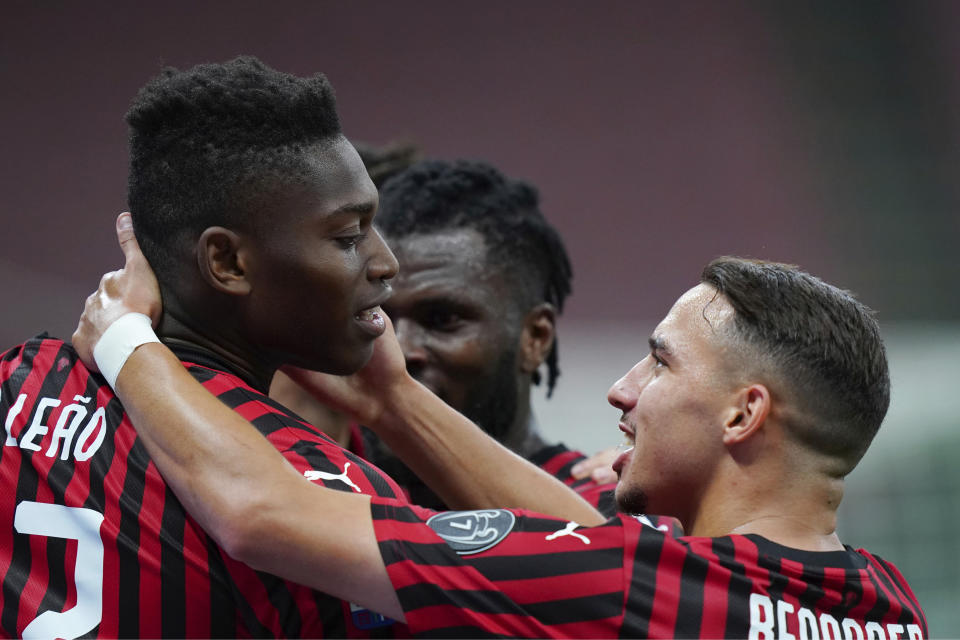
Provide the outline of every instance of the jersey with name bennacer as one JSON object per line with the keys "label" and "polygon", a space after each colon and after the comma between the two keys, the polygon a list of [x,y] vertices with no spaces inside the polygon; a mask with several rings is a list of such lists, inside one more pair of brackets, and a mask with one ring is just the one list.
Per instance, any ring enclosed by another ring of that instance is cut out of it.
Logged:
{"label": "jersey with name bennacer", "polygon": [[620,515],[592,528],[519,510],[489,510],[437,513],[394,501],[374,499],[371,507],[379,548],[413,634],[429,637],[646,638],[700,638],[912,640],[929,637],[926,619],[909,585],[893,565],[863,550],[808,552],[781,546],[757,535],[733,535],[715,538],[670,536],[632,516]]}

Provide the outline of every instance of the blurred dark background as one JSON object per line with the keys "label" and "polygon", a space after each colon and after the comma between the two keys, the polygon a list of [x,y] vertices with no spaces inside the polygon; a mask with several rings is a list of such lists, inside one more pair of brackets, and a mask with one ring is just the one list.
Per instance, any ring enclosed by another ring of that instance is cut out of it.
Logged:
{"label": "blurred dark background", "polygon": [[[791,262],[859,294],[887,328],[896,387],[887,432],[902,424],[896,444],[877,447],[887,473],[862,476],[863,505],[846,526],[852,544],[871,544],[905,567],[930,615],[933,629],[952,636],[959,627],[958,479],[955,388],[960,381],[960,300],[955,246],[960,238],[960,73],[960,3],[947,0],[916,2],[573,2],[565,0],[357,2],[15,2],[0,5],[0,273],[4,296],[0,313],[0,351],[44,329],[68,338],[83,303],[103,272],[120,264],[111,223],[124,204],[127,162],[124,114],[136,90],[165,65],[184,67],[251,53],[284,72],[327,74],[336,89],[346,135],[368,143],[416,141],[428,156],[482,158],[540,187],[545,212],[566,238],[575,269],[574,292],[561,326],[564,373],[552,410],[604,403],[589,387],[604,389],[621,371],[604,353],[641,357],[647,332],[711,257],[731,253]],[[615,438],[613,422],[604,417],[602,437],[563,423],[557,413],[546,415],[589,448]],[[908,465],[925,475],[890,476],[907,441],[917,453]],[[642,330],[608,331],[616,324],[642,325]]]}

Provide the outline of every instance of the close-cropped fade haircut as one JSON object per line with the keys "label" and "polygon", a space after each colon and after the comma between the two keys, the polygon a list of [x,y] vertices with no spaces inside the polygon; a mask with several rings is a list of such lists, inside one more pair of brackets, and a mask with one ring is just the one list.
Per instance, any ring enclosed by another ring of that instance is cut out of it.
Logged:
{"label": "close-cropped fade haircut", "polygon": [[766,365],[785,387],[796,403],[800,415],[788,426],[794,437],[812,450],[840,460],[839,473],[844,475],[854,468],[872,441],[888,409],[890,394],[889,370],[879,327],[871,310],[850,294],[790,265],[724,256],[713,261],[702,270],[701,281],[715,288],[735,309],[731,325],[733,338],[753,347],[747,358]]}
{"label": "close-cropped fade haircut", "polygon": [[253,57],[245,56],[223,63],[199,65],[184,71],[167,67],[139,91],[126,116],[130,129],[130,166],[128,200],[138,241],[162,284],[170,286],[183,257],[173,249],[180,240],[197,236],[207,227],[218,225],[249,230],[269,210],[272,199],[286,186],[304,184],[311,167],[308,161],[310,152],[341,134],[333,90],[323,74],[302,78],[274,70]]}
{"label": "close-cropped fade haircut", "polygon": [[[390,240],[417,234],[429,234],[447,230],[470,229],[478,231],[484,239],[487,251],[487,263],[508,276],[506,280],[512,287],[511,296],[518,310],[524,312],[539,303],[548,302],[560,313],[571,290],[572,268],[562,240],[540,211],[538,191],[525,182],[508,178],[493,167],[483,162],[460,160],[452,162],[425,159],[388,180],[381,190],[377,225]],[[557,341],[555,340],[547,360],[548,375],[547,394],[551,394],[559,374]],[[539,374],[534,371],[533,382],[539,384]]]}

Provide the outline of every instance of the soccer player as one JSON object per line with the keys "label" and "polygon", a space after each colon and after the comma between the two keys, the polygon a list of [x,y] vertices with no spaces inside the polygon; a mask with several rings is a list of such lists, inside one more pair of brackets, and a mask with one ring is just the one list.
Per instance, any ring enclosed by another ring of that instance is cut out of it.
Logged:
{"label": "soccer player", "polygon": [[[245,422],[305,485],[309,480],[345,492],[397,499],[404,494],[385,473],[345,450],[265,395],[275,368],[286,363],[337,373],[353,373],[370,359],[376,338],[387,328],[379,307],[389,296],[397,261],[372,225],[378,194],[353,146],[342,136],[330,85],[322,75],[304,79],[276,71],[249,57],[223,64],[202,65],[186,71],[166,70],[142,89],[126,117],[131,128],[130,215],[119,218],[125,232],[137,234],[160,283],[131,293],[165,305],[143,307],[159,324],[160,337],[174,350],[180,371],[199,382]],[[5,430],[0,469],[8,498],[0,503],[1,634],[10,637],[133,637],[342,636],[391,634],[393,622],[345,602],[255,570],[225,554],[186,513],[160,476],[108,383],[115,373],[105,365],[105,377],[85,369],[71,346],[44,334],[0,356],[0,414]],[[449,440],[445,432],[431,431],[431,442],[442,448],[471,452],[470,457],[430,456],[423,463],[440,465],[437,477],[466,479],[445,499],[456,505],[521,505],[543,491],[543,509],[569,509],[588,520],[602,518],[561,483],[515,456],[507,460],[525,480],[517,486],[487,472],[485,448],[498,446],[450,409],[466,438]],[[218,456],[198,453],[209,470],[219,468]],[[478,491],[471,479],[485,475],[491,479]],[[157,395],[154,400],[172,408],[177,399]]]}
{"label": "soccer player", "polygon": [[[627,513],[649,510],[678,517],[689,536],[670,537],[624,514],[593,528],[516,509],[436,513],[389,500],[334,492],[305,483],[250,429],[181,371],[177,360],[159,344],[143,344],[125,361],[116,385],[155,461],[193,514],[236,557],[406,621],[413,633],[438,636],[580,637],[927,638],[926,619],[907,582],[892,564],[868,552],[843,546],[835,531],[844,478],[863,456],[887,411],[890,379],[879,329],[869,310],[847,293],[787,265],[723,257],[704,267],[700,283],[682,295],[649,337],[649,353],[610,388],[608,401],[623,412],[618,426],[634,449],[616,459],[618,504]],[[89,303],[75,337],[88,360],[93,347],[118,354],[117,338],[101,334],[113,318],[137,307],[114,293],[119,284],[145,276],[134,247],[127,242],[128,269],[114,274]],[[400,359],[390,362],[388,331],[363,375],[380,383],[372,397],[395,397],[411,384]],[[198,461],[216,452],[222,462],[214,472]],[[157,398],[157,393],[179,400],[169,412]],[[380,411],[367,411],[368,423],[382,428]],[[289,498],[281,503],[270,499],[279,492]]]}
{"label": "soccer player", "polygon": [[[269,396],[291,410],[335,440],[342,446],[363,458],[369,459],[368,444],[377,444],[375,435],[354,422],[346,415],[333,410],[319,401],[305,388],[294,381],[282,371],[277,371],[271,383]],[[373,183],[379,191],[385,181],[418,161],[421,153],[419,147],[411,143],[394,142],[379,147],[351,140]]]}
{"label": "soccer player", "polygon": [[[569,469],[586,456],[543,437],[531,406],[531,387],[540,383],[543,366],[548,397],[552,394],[559,373],[556,321],[571,290],[572,269],[561,237],[541,213],[536,189],[525,182],[507,177],[484,162],[425,160],[390,178],[381,190],[377,225],[400,263],[400,272],[393,282],[394,295],[383,307],[392,320],[410,374],[504,445],[571,485],[608,515],[614,514],[613,485],[574,479]],[[369,458],[391,475],[409,493],[414,504],[438,509],[444,507],[431,490],[382,447],[369,452]]]}

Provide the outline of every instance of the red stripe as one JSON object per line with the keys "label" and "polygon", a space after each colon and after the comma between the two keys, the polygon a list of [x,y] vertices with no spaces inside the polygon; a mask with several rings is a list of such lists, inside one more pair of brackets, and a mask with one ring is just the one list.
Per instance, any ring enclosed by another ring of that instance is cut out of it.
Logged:
{"label": "red stripe", "polygon": [[159,536],[165,502],[165,486],[156,473],[155,468],[151,462],[146,475],[142,507],[139,512],[140,536],[138,553],[140,589],[139,597],[141,638],[158,632],[162,627],[163,614],[161,609],[162,575],[161,559],[162,547]]}
{"label": "red stripe", "polygon": [[521,605],[592,596],[621,590],[622,568],[584,572],[575,574],[542,578],[495,581],[496,588],[510,595],[511,599]]}
{"label": "red stripe", "polygon": [[725,633],[730,604],[729,599],[729,588],[731,580],[731,572],[720,564],[719,557],[712,551],[712,539],[693,539],[690,545],[691,551],[709,560],[709,563],[703,586],[703,613],[701,617],[700,638],[722,638]]}
{"label": "red stripe", "polygon": [[[564,466],[574,461],[584,457],[580,452],[569,450],[556,455],[545,462],[540,467],[552,475],[556,475]],[[574,477],[569,475],[562,479],[568,485],[575,481]]]}
{"label": "red stripe", "polygon": [[185,584],[191,588],[185,599],[186,635],[193,637],[198,637],[210,633],[211,589],[209,578],[209,561],[206,535],[192,519],[187,517],[185,524],[183,548],[185,561]]}
{"label": "red stripe", "polygon": [[652,606],[650,624],[648,632],[651,637],[674,637],[676,633],[675,629],[677,620],[681,582],[682,567],[688,552],[687,548],[672,538],[664,537],[662,549],[656,572],[657,578],[656,589]]}

